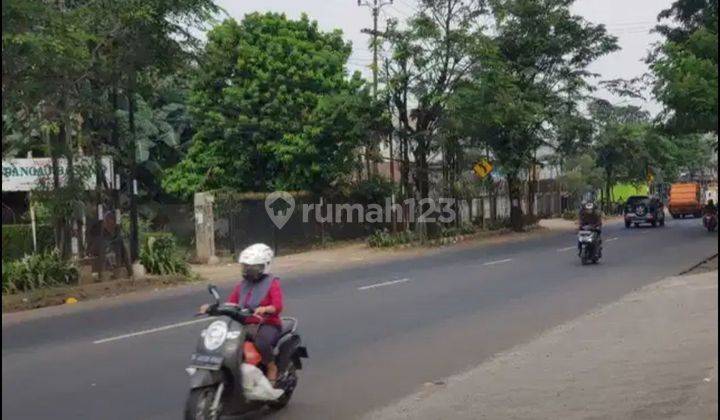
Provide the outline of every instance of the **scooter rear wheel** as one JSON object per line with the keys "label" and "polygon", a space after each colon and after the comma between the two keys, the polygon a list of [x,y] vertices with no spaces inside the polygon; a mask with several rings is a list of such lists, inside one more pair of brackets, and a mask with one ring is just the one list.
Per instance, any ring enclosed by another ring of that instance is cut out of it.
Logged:
{"label": "scooter rear wheel", "polygon": [[213,403],[213,399],[217,388],[209,386],[211,387],[196,388],[191,390],[186,401],[184,417],[185,420],[216,420],[220,417],[211,413],[211,407]]}
{"label": "scooter rear wheel", "polygon": [[297,385],[298,378],[296,368],[292,362],[282,380],[283,384],[278,383],[278,388],[283,389],[284,391],[283,395],[277,400],[268,403],[268,407],[272,409],[277,410],[284,408],[289,402]]}

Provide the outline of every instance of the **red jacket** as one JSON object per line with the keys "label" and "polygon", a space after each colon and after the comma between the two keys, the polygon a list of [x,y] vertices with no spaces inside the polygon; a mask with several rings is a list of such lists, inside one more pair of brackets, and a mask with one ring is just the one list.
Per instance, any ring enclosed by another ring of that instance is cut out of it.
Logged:
{"label": "red jacket", "polygon": [[[264,299],[261,299],[260,306],[275,306],[276,312],[272,314],[265,314],[263,323],[272,325],[281,326],[280,314],[283,308],[283,295],[279,279],[273,279],[267,294]],[[242,304],[245,302],[239,302],[239,299],[241,291],[241,284],[239,283],[233,290],[228,299],[228,303]],[[246,323],[253,324],[261,323],[258,317],[250,317],[246,319]],[[252,292],[248,296],[249,299]]]}

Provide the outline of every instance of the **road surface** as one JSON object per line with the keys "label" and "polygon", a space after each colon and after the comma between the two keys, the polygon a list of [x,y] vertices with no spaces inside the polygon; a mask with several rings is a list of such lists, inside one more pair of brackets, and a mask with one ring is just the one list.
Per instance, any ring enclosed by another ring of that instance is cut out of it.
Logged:
{"label": "road surface", "polygon": [[[706,232],[698,219],[669,221],[665,228],[624,229],[618,222],[606,226],[604,259],[598,266],[581,266],[574,251],[575,235],[569,232],[538,236],[522,242],[451,248],[424,258],[388,262],[300,279],[281,272],[286,298],[286,315],[297,316],[310,355],[289,408],[273,414],[273,418],[312,419],[355,418],[419,390],[425,383],[460,372],[504,350],[532,339],[542,332],[617,299],[631,291],[683,270],[717,252],[717,235]],[[192,313],[209,297],[193,289],[152,299],[85,311],[79,311],[2,325],[2,416],[7,419],[180,419],[188,381],[184,369],[203,324],[193,320]],[[269,413],[259,413],[249,418],[267,418]]]}

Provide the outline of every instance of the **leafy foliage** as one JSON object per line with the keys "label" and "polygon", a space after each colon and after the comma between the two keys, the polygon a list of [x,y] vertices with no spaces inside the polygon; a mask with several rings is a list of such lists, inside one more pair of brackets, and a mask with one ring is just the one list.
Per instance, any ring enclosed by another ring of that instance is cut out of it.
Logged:
{"label": "leafy foliage", "polygon": [[[408,20],[406,29],[400,29],[396,21],[391,21],[386,34],[390,44],[392,59],[387,62],[384,76],[387,87],[387,95],[391,111],[397,122],[405,163],[409,165],[409,154],[413,157],[413,181],[416,191],[423,197],[429,197],[430,179],[429,159],[441,148],[442,138],[440,131],[443,119],[447,116],[448,105],[453,92],[480,62],[488,46],[488,36],[484,33],[480,18],[486,13],[481,2],[454,0],[424,0],[419,2],[417,13]],[[409,173],[403,173],[403,184],[409,184]]]}
{"label": "leafy foliage", "polygon": [[395,233],[391,233],[386,228],[381,230],[377,230],[369,236],[367,242],[369,247],[376,248],[387,248],[410,243],[418,240],[421,238],[412,231],[403,231]]}
{"label": "leafy foliage", "polygon": [[170,234],[149,236],[140,252],[140,261],[150,274],[166,275],[177,274],[185,275],[189,274],[189,267],[178,251],[174,237]]}
{"label": "leafy foliage", "polygon": [[714,132],[717,137],[718,129],[718,5],[716,0],[676,0],[671,7],[660,14],[659,18],[665,20],[670,19],[671,23],[658,25],[658,30],[667,38],[649,58],[651,69],[656,78],[654,89],[655,97],[665,105],[663,120],[667,129],[673,133],[703,133]]}
{"label": "leafy foliage", "polygon": [[[11,261],[20,259],[34,252],[33,248],[32,233],[31,226],[23,224],[13,225],[6,224],[2,226],[2,262]],[[51,225],[36,225],[37,243],[39,252],[47,252],[53,249],[55,245],[54,233]]]}
{"label": "leafy foliage", "polygon": [[320,190],[352,168],[353,152],[366,134],[361,111],[369,102],[369,94],[357,74],[349,80],[345,68],[351,46],[343,40],[340,31],[325,33],[305,16],[298,20],[290,20],[283,15],[254,13],[246,16],[242,22],[227,20],[211,31],[194,80],[190,104],[198,128],[186,159],[168,173],[164,181],[166,190],[186,196],[196,191],[228,187],[241,191],[294,190]]}
{"label": "leafy foliage", "polygon": [[337,197],[356,203],[363,203],[367,204],[372,203],[384,205],[387,198],[390,198],[395,191],[395,185],[389,180],[380,176],[372,176],[367,179],[340,185],[331,193],[339,195]]}
{"label": "leafy foliage", "polygon": [[79,273],[76,267],[71,263],[63,260],[58,251],[53,251],[28,255],[18,261],[2,262],[3,293],[12,293],[25,292],[37,289],[74,284],[78,281]]}
{"label": "leafy foliage", "polygon": [[590,129],[577,107],[591,89],[588,79],[594,75],[587,68],[596,59],[617,49],[616,39],[608,34],[603,26],[590,23],[570,12],[570,2],[563,0],[506,0],[489,2],[495,19],[497,36],[493,40],[493,47],[481,66],[477,67],[468,83],[458,90],[456,104],[461,129],[481,147],[487,148],[502,167],[508,181],[512,206],[511,216],[515,230],[522,227],[519,180],[522,171],[535,163],[535,154],[541,146],[549,145],[563,150],[576,150],[577,139],[588,140]]}
{"label": "leafy foliage", "polygon": [[596,165],[596,159],[594,155],[590,153],[574,156],[568,159],[564,166],[564,172],[560,179],[563,185],[575,202],[579,201],[584,195],[599,190],[603,185],[603,170]]}

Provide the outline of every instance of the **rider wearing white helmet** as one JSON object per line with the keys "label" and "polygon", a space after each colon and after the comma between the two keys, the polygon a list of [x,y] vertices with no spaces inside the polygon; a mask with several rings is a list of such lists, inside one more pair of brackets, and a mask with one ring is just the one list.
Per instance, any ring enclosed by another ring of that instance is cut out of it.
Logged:
{"label": "rider wearing white helmet", "polygon": [[243,276],[246,280],[253,282],[260,280],[263,274],[268,270],[274,256],[274,253],[271,248],[266,245],[261,243],[257,243],[245,248],[239,255],[238,261],[241,265]]}
{"label": "rider wearing white helmet", "polygon": [[233,303],[252,310],[256,316],[246,318],[245,323],[251,337],[267,368],[267,377],[273,384],[277,377],[277,366],[274,360],[273,347],[279,339],[282,325],[280,315],[283,308],[283,294],[279,279],[269,273],[269,267],[275,254],[266,244],[258,243],[248,247],[241,252],[238,261],[241,266],[243,279],[237,284],[228,298],[228,303]]}

